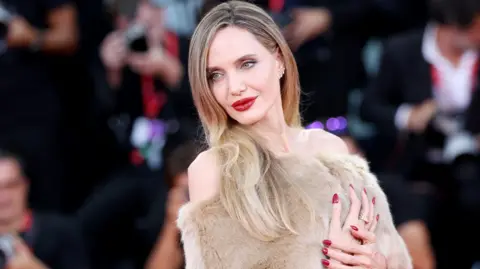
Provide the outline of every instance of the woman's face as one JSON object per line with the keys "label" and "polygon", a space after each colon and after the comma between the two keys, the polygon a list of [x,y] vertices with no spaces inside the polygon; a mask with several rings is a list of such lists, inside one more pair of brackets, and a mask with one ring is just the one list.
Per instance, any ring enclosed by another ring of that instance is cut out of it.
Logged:
{"label": "woman's face", "polygon": [[236,27],[231,26],[223,29],[216,33],[209,50],[207,62],[207,74],[211,89],[216,99],[229,116],[241,124],[248,125],[253,124],[263,119],[274,106],[279,105],[281,110],[280,85],[279,79],[283,73],[283,65],[277,52],[272,53],[257,40],[254,35],[246,30]]}

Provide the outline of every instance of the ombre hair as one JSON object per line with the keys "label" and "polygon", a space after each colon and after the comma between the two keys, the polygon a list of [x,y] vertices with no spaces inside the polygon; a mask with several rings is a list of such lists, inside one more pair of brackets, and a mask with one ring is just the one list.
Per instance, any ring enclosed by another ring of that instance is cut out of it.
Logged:
{"label": "ombre hair", "polygon": [[261,143],[261,138],[256,136],[244,126],[231,119],[215,98],[209,84],[207,77],[207,58],[212,41],[218,31],[230,26],[234,26],[249,31],[266,48],[273,53],[278,52],[284,61],[285,73],[280,82],[281,97],[284,117],[288,126],[293,127],[300,127],[301,123],[299,108],[300,90],[297,67],[292,53],[280,30],[265,11],[251,3],[240,1],[230,1],[218,5],[205,15],[197,27],[191,39],[189,55],[189,65],[188,72],[194,101],[200,117],[208,146],[215,152],[221,166],[220,199],[230,216],[238,220],[251,235],[259,239],[267,241],[273,240],[287,233],[297,233],[287,209],[288,203],[284,188],[294,187],[308,207],[309,203],[306,196],[284,170],[279,159]]}

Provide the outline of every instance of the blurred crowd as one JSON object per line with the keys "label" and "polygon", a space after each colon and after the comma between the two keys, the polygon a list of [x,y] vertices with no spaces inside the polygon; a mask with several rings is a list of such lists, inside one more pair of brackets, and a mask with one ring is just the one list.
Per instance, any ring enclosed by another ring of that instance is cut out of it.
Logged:
{"label": "blurred crowd", "polygon": [[[183,269],[183,251],[175,223],[179,207],[188,200],[187,168],[202,148],[200,127],[190,92],[187,72],[189,39],[202,16],[222,0],[2,0],[0,6],[0,269],[110,269]],[[305,128],[321,128],[342,137],[352,153],[365,155],[389,199],[395,223],[413,258],[415,269],[453,268],[458,269],[480,268],[480,251],[475,246],[480,239],[480,158],[480,58],[480,0],[250,0],[268,11],[281,28],[296,57],[303,92],[302,109]]]}

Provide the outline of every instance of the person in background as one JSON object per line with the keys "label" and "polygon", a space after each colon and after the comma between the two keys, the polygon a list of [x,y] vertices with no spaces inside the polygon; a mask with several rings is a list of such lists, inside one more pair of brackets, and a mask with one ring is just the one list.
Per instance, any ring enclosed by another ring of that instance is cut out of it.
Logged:
{"label": "person in background", "polygon": [[15,154],[0,148],[0,236],[9,235],[13,236],[14,253],[13,257],[7,260],[7,269],[88,269],[88,260],[80,230],[71,220],[56,215],[40,213],[29,209],[27,199],[29,188],[29,181],[24,173],[23,162]]}
{"label": "person in background", "polygon": [[[192,141],[188,141],[181,145],[173,151],[167,161],[167,171],[168,177],[171,181],[166,208],[166,216],[161,233],[160,233],[156,244],[147,262],[146,269],[178,269],[183,268],[184,264],[183,250],[180,241],[180,234],[176,224],[180,207],[188,201],[188,178],[187,171],[189,166],[197,156],[198,152],[198,147]],[[157,206],[166,206],[162,203],[155,203],[152,207],[152,217],[158,216]]]}
{"label": "person in background", "polygon": [[[366,91],[360,113],[364,119],[374,124],[380,135],[395,141],[396,151],[390,155],[396,159],[391,164],[389,169],[402,173],[404,177],[413,181],[426,194],[425,200],[432,201],[428,206],[428,224],[436,254],[438,268],[470,268],[474,261],[479,259],[478,254],[473,251],[451,251],[448,246],[460,238],[467,237],[475,241],[480,235],[475,228],[480,221],[479,216],[480,200],[477,195],[480,190],[480,173],[479,148],[474,138],[479,135],[478,123],[479,119],[478,108],[480,67],[478,51],[480,47],[480,2],[467,0],[431,0],[429,3],[431,18],[427,26],[420,30],[404,33],[389,40],[385,46],[378,75]],[[459,235],[445,232],[459,224],[465,234]]]}
{"label": "person in background", "polygon": [[429,216],[427,204],[424,197],[415,192],[411,185],[401,174],[395,173],[379,173],[378,176],[379,181],[389,200],[396,228],[404,241],[412,258],[413,265],[415,269],[432,269],[436,268],[435,254],[433,250],[430,231],[428,225]]}
{"label": "person in background", "polygon": [[[175,109],[170,99],[171,92],[176,90],[180,85],[184,76],[183,66],[179,58],[180,54],[178,36],[165,28],[165,8],[169,1],[167,0],[163,3],[140,0],[137,4],[134,18],[130,20],[126,14],[116,13],[114,20],[118,28],[106,36],[100,49],[108,83],[116,98],[115,107],[109,123],[110,127],[114,133],[122,152],[118,156],[122,157],[122,165],[128,163],[136,165],[145,163],[153,170],[158,170],[162,165],[162,150],[166,145],[166,136],[175,129],[176,122]],[[128,43],[126,36],[132,28],[139,25],[145,28],[145,50],[138,50],[130,47],[132,43]],[[150,127],[155,128],[159,131],[154,139],[147,141],[145,135]]]}
{"label": "person in background", "polygon": [[[179,81],[183,73],[183,69],[180,63],[172,53],[165,50],[162,44],[165,40],[166,35],[165,31],[164,10],[166,3],[160,6],[161,1],[139,0],[134,20],[130,20],[125,14],[116,14],[115,19],[117,28],[118,29],[107,35],[101,47],[101,57],[107,72],[109,85],[114,89],[119,87],[123,81],[122,71],[127,67],[137,74],[144,75],[152,75],[161,77],[163,82],[169,86],[175,86]],[[129,50],[128,45],[124,36],[125,31],[132,23],[139,23],[148,25],[147,34],[148,49],[144,52],[137,52]]]}
{"label": "person in background", "polygon": [[[156,241],[163,224],[165,211],[164,206],[167,199],[167,190],[165,178],[164,160],[168,153],[182,138],[180,134],[174,104],[170,96],[171,91],[176,90],[183,77],[183,67],[178,57],[180,53],[177,36],[164,28],[164,5],[157,7],[158,3],[142,0],[135,3],[133,15],[129,16],[117,11],[114,17],[117,28],[105,37],[100,50],[101,58],[104,66],[110,91],[115,97],[114,108],[108,121],[108,125],[114,136],[115,145],[109,156],[116,163],[115,168],[108,180],[103,183],[78,212],[78,216],[89,242],[96,267],[104,269],[125,266],[141,268]],[[142,35],[147,45],[139,49],[128,42],[128,33],[137,26],[143,29]],[[152,224],[148,216],[153,203],[157,202],[163,204],[162,210],[155,213],[161,222]]]}
{"label": "person in background", "polygon": [[30,165],[26,172],[31,180],[31,206],[39,210],[60,211],[61,204],[62,163],[60,161],[57,136],[60,107],[56,90],[54,83],[51,79],[49,64],[49,57],[72,54],[76,50],[78,37],[75,6],[68,0],[7,0],[2,2],[3,7],[12,16],[6,23],[6,34],[1,44],[0,61],[0,142],[4,144],[12,143],[21,145],[28,149],[23,157]]}

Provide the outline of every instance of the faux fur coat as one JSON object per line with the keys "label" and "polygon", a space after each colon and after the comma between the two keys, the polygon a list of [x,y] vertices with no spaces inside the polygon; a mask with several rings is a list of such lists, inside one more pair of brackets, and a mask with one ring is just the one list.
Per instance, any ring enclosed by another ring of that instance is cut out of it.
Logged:
{"label": "faux fur coat", "polygon": [[342,220],[344,221],[349,210],[350,203],[348,194],[349,184],[353,185],[359,198],[362,190],[366,188],[370,200],[376,196],[375,212],[381,215],[376,230],[378,250],[387,258],[388,269],[412,269],[411,260],[403,241],[395,229],[386,196],[380,187],[375,176],[370,172],[367,162],[360,157],[349,155],[339,155],[337,156],[319,156],[315,158],[306,158],[292,157],[282,158],[283,165],[291,176],[296,179],[315,203],[314,207],[316,215],[315,228],[310,225],[309,218],[310,214],[295,193],[286,188],[287,194],[292,193],[289,197],[289,210],[294,216],[294,223],[300,235],[291,235],[283,237],[272,242],[263,242],[249,235],[243,227],[235,220],[231,218],[223,207],[218,196],[208,200],[194,203],[189,203],[182,207],[179,214],[178,225],[181,231],[186,260],[186,269],[322,269],[321,259],[326,257],[322,254],[322,241],[328,238],[328,230],[332,207],[331,199],[334,193],[339,193],[342,205]]}

